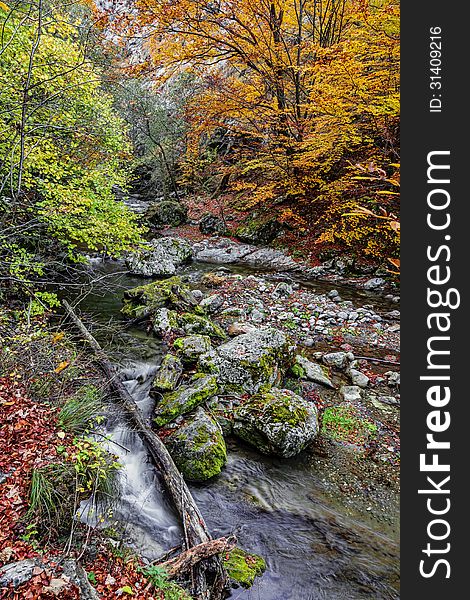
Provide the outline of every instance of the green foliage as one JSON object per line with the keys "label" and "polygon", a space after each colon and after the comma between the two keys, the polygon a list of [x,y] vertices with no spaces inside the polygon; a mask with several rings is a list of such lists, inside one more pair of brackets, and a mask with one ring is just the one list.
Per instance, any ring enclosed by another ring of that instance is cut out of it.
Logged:
{"label": "green foliage", "polygon": [[0,58],[0,195],[2,206],[0,221],[0,260],[6,277],[25,284],[44,276],[45,262],[39,255],[38,248],[44,249],[44,239],[54,240],[63,255],[77,260],[80,250],[104,251],[112,255],[118,255],[139,240],[139,231],[133,214],[121,203],[116,201],[112,189],[113,185],[125,186],[128,175],[122,164],[129,162],[131,148],[125,123],[114,111],[112,97],[102,89],[103,72],[87,58],[85,46],[79,41],[82,21],[70,14],[56,10],[46,3],[41,5],[24,2],[12,6],[0,5],[0,23],[2,27],[2,46]]}
{"label": "green foliage", "polygon": [[362,444],[377,433],[377,425],[367,419],[362,417],[354,407],[350,405],[338,405],[340,406],[329,407],[324,411],[322,421],[322,432],[335,440],[350,443]]}
{"label": "green foliage", "polygon": [[168,573],[159,565],[150,565],[144,568],[138,567],[138,571],[142,572],[148,581],[158,590],[163,591],[165,600],[191,600],[189,595],[179,586],[175,583],[169,581]]}
{"label": "green foliage", "polygon": [[86,385],[78,390],[76,394],[67,399],[58,416],[58,424],[62,429],[76,433],[83,433],[96,422],[102,410],[102,395],[99,389],[92,385]]}

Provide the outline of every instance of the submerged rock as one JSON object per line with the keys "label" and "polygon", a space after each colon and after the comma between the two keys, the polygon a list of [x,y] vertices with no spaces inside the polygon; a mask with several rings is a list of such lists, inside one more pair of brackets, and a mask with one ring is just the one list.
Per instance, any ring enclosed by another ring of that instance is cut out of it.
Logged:
{"label": "submerged rock", "polygon": [[156,227],[161,227],[165,225],[169,225],[174,227],[186,223],[188,210],[187,207],[179,202],[168,200],[153,203],[149,208],[146,215],[147,219]]}
{"label": "submerged rock", "polygon": [[178,350],[182,358],[183,362],[195,362],[202,355],[208,352],[211,348],[211,342],[209,336],[196,335],[189,336],[178,338],[173,343],[174,348]]}
{"label": "submerged rock", "polygon": [[257,393],[234,411],[234,433],[260,451],[267,454],[274,454],[286,458],[294,456],[303,450],[318,435],[318,417],[317,410],[314,404],[308,402],[290,390],[284,390],[273,388],[269,391]]}
{"label": "submerged rock", "polygon": [[164,394],[163,398],[158,402],[155,411],[154,421],[157,426],[163,426],[175,420],[176,418],[189,412],[206,400],[217,393],[217,383],[214,376],[204,375],[194,380],[190,385],[182,386],[175,391]]}
{"label": "submerged rock", "polygon": [[225,442],[220,427],[202,408],[198,408],[195,413],[187,417],[182,425],[168,436],[166,437],[165,442],[178,468],[186,480],[200,482],[205,481],[219,474],[225,464],[227,456]]}
{"label": "submerged rock", "polygon": [[134,253],[126,262],[127,266],[131,273],[145,277],[158,276],[169,276],[174,275],[178,267],[192,259],[192,250],[190,244],[185,240],[177,238],[164,237],[152,240],[147,247]]}
{"label": "submerged rock", "polygon": [[252,586],[256,577],[261,576],[266,569],[266,564],[264,560],[260,555],[252,554],[246,552],[240,548],[236,547],[226,554],[223,559],[223,565],[227,572],[233,584],[248,588]]}
{"label": "submerged rock", "polygon": [[252,394],[258,391],[260,387],[267,384],[272,385],[278,381],[290,365],[292,352],[288,338],[283,332],[271,327],[262,327],[236,337],[200,357],[199,364],[199,370],[208,373],[213,373],[216,377],[220,388],[226,391],[235,391]]}
{"label": "submerged rock", "polygon": [[171,354],[167,354],[163,359],[159,367],[156,375],[152,384],[152,389],[160,391],[173,391],[176,387],[183,371],[183,367],[179,358]]}
{"label": "submerged rock", "polygon": [[329,377],[328,371],[325,367],[310,361],[306,358],[298,355],[296,357],[296,363],[292,369],[293,373],[303,379],[307,379],[333,389],[335,388]]}

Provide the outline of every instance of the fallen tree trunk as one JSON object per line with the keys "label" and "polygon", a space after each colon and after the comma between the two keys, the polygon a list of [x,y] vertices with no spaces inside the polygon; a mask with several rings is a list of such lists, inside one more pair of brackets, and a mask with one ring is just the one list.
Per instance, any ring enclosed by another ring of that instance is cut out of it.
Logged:
{"label": "fallen tree trunk", "polygon": [[[126,414],[143,441],[154,463],[160,472],[168,492],[181,519],[188,549],[212,541],[212,537],[196,504],[184,480],[164,444],[147,423],[131,394],[121,380],[118,373],[97,341],[88,330],[67,301],[63,299],[62,303],[68,316],[72,321],[84,339],[88,342],[96,357],[99,365],[107,378],[109,387],[117,395]],[[215,582],[210,592],[202,565],[198,564],[195,568],[196,591],[197,597],[203,600],[217,600],[223,597],[223,591],[228,582],[228,577],[219,557],[213,557],[212,561],[215,567],[216,573]]]}
{"label": "fallen tree trunk", "polygon": [[158,563],[167,573],[170,579],[181,575],[191,570],[195,565],[203,560],[210,558],[221,553],[228,552],[234,548],[237,541],[234,535],[229,537],[224,537],[206,542],[193,547],[173,558],[163,562]]}

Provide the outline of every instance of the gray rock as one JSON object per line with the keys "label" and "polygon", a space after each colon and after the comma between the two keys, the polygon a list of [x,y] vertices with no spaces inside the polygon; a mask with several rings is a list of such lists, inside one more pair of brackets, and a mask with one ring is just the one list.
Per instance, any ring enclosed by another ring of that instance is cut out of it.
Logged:
{"label": "gray rock", "polygon": [[259,310],[255,308],[256,309],[253,309],[250,316],[252,321],[256,323],[260,323],[264,321],[265,319],[265,314]]}
{"label": "gray rock", "polygon": [[348,353],[344,352],[335,352],[333,353],[328,353],[323,355],[322,360],[325,365],[339,369],[343,369],[347,368],[349,364]]}
{"label": "gray rock", "polygon": [[387,404],[389,405],[400,406],[400,399],[396,397],[392,396],[379,396],[378,399],[381,403]]}
{"label": "gray rock", "polygon": [[386,283],[387,282],[383,279],[379,277],[375,277],[370,279],[364,283],[364,289],[369,290],[374,290],[382,288]]}
{"label": "gray rock", "polygon": [[178,316],[176,312],[163,307],[156,310],[152,318],[153,330],[155,334],[161,337],[173,330],[178,328]]}
{"label": "gray rock", "polygon": [[200,357],[199,364],[199,370],[203,372],[215,373],[220,388],[227,391],[241,391],[245,393],[255,393],[265,384],[273,384],[277,382],[290,365],[292,352],[288,338],[284,333],[271,327],[259,327],[254,330],[238,336],[223,344],[216,349]]}
{"label": "gray rock", "polygon": [[201,217],[199,224],[199,229],[203,234],[208,235],[213,234],[224,235],[228,232],[224,220],[211,213],[207,213]]}
{"label": "gray rock", "polygon": [[234,433],[242,439],[264,453],[277,455],[286,458],[295,456],[314,440],[318,433],[318,415],[315,405],[305,400],[290,390],[281,390],[273,387],[270,391],[258,393],[236,409],[234,415]]}
{"label": "gray rock", "polygon": [[339,292],[335,289],[334,289],[329,292],[328,291],[327,297],[331,299],[332,299],[339,296]]}
{"label": "gray rock", "polygon": [[362,388],[366,388],[369,384],[370,380],[367,376],[358,370],[353,368],[349,369],[349,373],[353,386],[357,386]]}
{"label": "gray rock", "polygon": [[276,287],[272,294],[274,298],[286,298],[290,296],[293,292],[293,287],[289,284],[285,282],[280,282]]}
{"label": "gray rock", "polygon": [[178,357],[168,353],[163,359],[159,367],[153,382],[151,388],[160,391],[173,391],[176,387],[183,370],[182,364]]}
{"label": "gray rock", "polygon": [[16,588],[31,579],[33,575],[33,570],[38,563],[34,560],[30,559],[27,559],[7,564],[0,568],[0,587],[6,587],[12,584],[14,588]]}
{"label": "gray rock", "polygon": [[192,335],[184,337],[178,338],[174,341],[173,346],[179,353],[182,358],[183,362],[189,362],[187,363],[195,362],[202,355],[208,352],[211,348],[211,344],[210,337],[206,335]]}
{"label": "gray rock", "polygon": [[197,252],[196,259],[201,262],[229,264],[232,263],[239,262],[247,255],[254,251],[255,247],[244,244],[238,244],[229,240],[230,244],[224,246],[220,245],[203,249]]}
{"label": "gray rock", "polygon": [[187,219],[187,208],[182,204],[178,202],[170,200],[166,201],[165,200],[152,204],[149,208],[146,214],[147,219],[156,227],[162,227],[166,225],[169,225],[174,227],[186,223]]}
{"label": "gray rock", "polygon": [[207,313],[212,314],[217,313],[222,306],[224,302],[224,298],[220,295],[216,294],[213,294],[205,298],[200,301],[200,305]]}
{"label": "gray rock", "polygon": [[169,276],[174,275],[178,267],[192,259],[192,250],[190,244],[185,240],[177,238],[164,237],[152,240],[144,249],[137,251],[128,258],[126,264],[130,272],[134,274],[146,277],[157,276]]}
{"label": "gray rock", "polygon": [[384,374],[387,376],[387,382],[390,387],[399,386],[400,386],[400,373],[398,372],[393,371],[389,371]]}
{"label": "gray rock", "polygon": [[168,448],[170,453],[178,468],[185,478],[190,481],[199,482],[205,481],[219,474],[226,462],[227,454],[225,442],[220,427],[217,422],[206,413],[200,406],[195,412],[187,417],[181,426],[165,438],[165,444]]}
{"label": "gray rock", "polygon": [[200,303],[200,302],[203,298],[204,295],[202,291],[198,289],[193,289],[192,292],[193,297],[195,298],[196,302]]}
{"label": "gray rock", "polygon": [[335,388],[329,377],[328,372],[326,368],[316,363],[310,361],[306,358],[298,355],[296,357],[296,363],[303,371],[303,378],[307,379],[333,389]]}
{"label": "gray rock", "polygon": [[154,421],[157,426],[163,426],[175,420],[176,418],[189,412],[208,399],[217,393],[217,385],[215,376],[204,376],[196,378],[190,385],[180,387],[176,391],[164,394],[163,398],[158,402],[155,408]]}
{"label": "gray rock", "polygon": [[351,403],[361,400],[361,389],[357,386],[342,386],[340,389],[340,395],[343,401]]}

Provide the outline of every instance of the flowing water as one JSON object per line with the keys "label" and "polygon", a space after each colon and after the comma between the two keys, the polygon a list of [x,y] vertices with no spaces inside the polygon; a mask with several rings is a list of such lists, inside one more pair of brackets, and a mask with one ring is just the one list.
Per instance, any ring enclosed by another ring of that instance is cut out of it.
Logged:
{"label": "flowing water", "polygon": [[[229,461],[220,476],[206,484],[192,485],[191,490],[214,537],[235,533],[242,548],[262,555],[267,560],[267,571],[250,590],[238,589],[232,591],[232,598],[242,600],[357,600],[367,598],[398,599],[398,535],[396,513],[386,525],[373,518],[359,505],[356,510],[339,494],[331,494],[327,471],[317,469],[311,455],[306,453],[294,459],[285,460],[261,455],[232,440],[228,440]],[[113,519],[125,525],[124,541],[150,560],[181,542],[181,529],[159,478],[138,435],[132,431],[116,407],[111,414],[105,433],[112,441],[109,445],[123,466],[120,472],[120,497],[113,511]],[[93,266],[97,276],[104,277],[94,291],[81,300],[80,309],[104,326],[96,329],[95,334],[121,368],[131,392],[146,416],[151,416],[152,402],[148,394],[151,378],[165,350],[160,341],[138,329],[130,329],[118,335],[103,325],[111,319],[118,321],[123,289],[142,284],[142,280],[128,276],[120,263],[106,262]],[[353,299],[357,305],[371,302],[370,296],[339,288],[342,297]],[[211,266],[192,264],[187,274],[196,276],[199,271],[215,268]],[[334,286],[311,283],[316,291],[324,292]]]}

